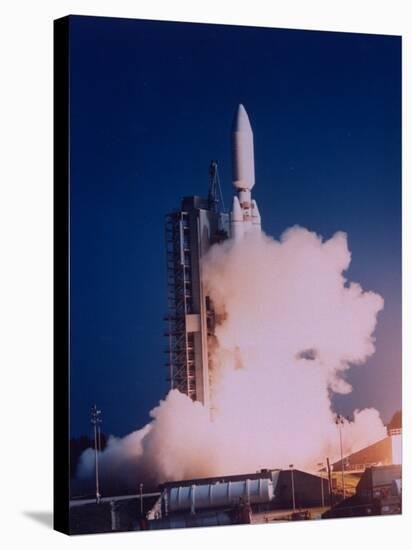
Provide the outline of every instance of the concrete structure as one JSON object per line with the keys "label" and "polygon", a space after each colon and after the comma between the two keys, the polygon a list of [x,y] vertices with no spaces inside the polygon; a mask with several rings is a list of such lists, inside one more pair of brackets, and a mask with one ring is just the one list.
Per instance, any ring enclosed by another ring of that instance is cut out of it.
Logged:
{"label": "concrete structure", "polygon": [[192,515],[170,516],[149,520],[147,523],[149,530],[172,529],[198,527],[225,526],[241,523],[235,514],[222,511],[208,511],[201,514]]}
{"label": "concrete structure", "polygon": [[96,503],[96,499],[70,501],[70,513],[69,517],[70,527],[70,534],[74,535],[79,534],[87,534],[117,531],[125,531],[147,529],[147,523],[146,516],[154,506],[160,495],[156,493],[142,495],[142,500],[140,495],[115,496],[100,499],[100,503]]}

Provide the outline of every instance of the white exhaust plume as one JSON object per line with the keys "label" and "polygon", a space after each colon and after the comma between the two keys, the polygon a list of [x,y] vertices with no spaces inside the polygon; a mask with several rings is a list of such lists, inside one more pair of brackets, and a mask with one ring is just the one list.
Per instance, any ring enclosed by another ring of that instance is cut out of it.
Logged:
{"label": "white exhaust plume", "polygon": [[[254,471],[261,468],[283,468],[292,463],[299,468],[311,470],[328,455],[333,460],[339,458],[339,438],[331,402],[332,393],[347,393],[352,390],[345,378],[345,372],[362,364],[374,353],[374,333],[378,312],[383,308],[383,298],[372,292],[364,292],[357,283],[349,283],[344,276],[351,259],[345,234],[339,232],[327,241],[303,228],[293,227],[285,232],[278,241],[260,233],[249,233],[240,241],[228,240],[212,247],[203,262],[203,284],[214,305],[217,320],[216,335],[217,343],[212,353],[212,412],[174,389],[151,413],[153,421],[144,428],[122,439],[111,438],[100,459],[103,487],[133,488],[142,479],[153,484],[170,480]],[[353,421],[346,421],[342,429],[344,453],[351,453],[386,436],[386,430],[376,409],[354,410]],[[94,456],[89,449],[82,456],[78,474],[80,480],[93,480]]]}

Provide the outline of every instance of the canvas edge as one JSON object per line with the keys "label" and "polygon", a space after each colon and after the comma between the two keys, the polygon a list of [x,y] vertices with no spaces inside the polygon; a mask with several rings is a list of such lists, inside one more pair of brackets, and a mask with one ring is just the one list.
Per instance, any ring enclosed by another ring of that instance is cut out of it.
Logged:
{"label": "canvas edge", "polygon": [[66,534],[70,534],[69,509],[69,485],[70,475],[69,452],[69,17],[64,17],[53,21],[54,46],[53,51],[53,129],[54,133],[53,144],[53,210],[53,286],[53,331],[53,388],[54,392],[53,403],[53,463],[54,467],[53,478],[53,529]]}

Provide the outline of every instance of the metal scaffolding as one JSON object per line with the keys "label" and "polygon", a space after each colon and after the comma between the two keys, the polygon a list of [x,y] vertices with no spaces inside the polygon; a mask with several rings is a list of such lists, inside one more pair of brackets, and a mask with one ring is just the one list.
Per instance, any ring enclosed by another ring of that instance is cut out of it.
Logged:
{"label": "metal scaffolding", "polygon": [[209,190],[207,199],[195,196],[183,198],[180,210],[166,215],[165,226],[166,258],[167,264],[167,329],[166,334],[168,338],[167,363],[171,387],[208,406],[210,401],[211,361],[209,343],[213,343],[215,319],[211,302],[204,292],[202,281],[202,273],[201,259],[208,251],[211,245],[227,238],[228,214],[222,212],[223,202],[216,162],[212,161],[209,171]]}
{"label": "metal scaffolding", "polygon": [[192,313],[192,290],[191,255],[188,216],[188,212],[175,212],[166,216],[166,247],[167,269],[167,301],[168,313],[166,317],[168,328],[166,334],[169,339],[169,345],[167,350],[168,356],[169,377],[172,387],[186,394],[192,399],[196,400],[196,389],[193,334],[187,331],[186,322],[186,315]]}

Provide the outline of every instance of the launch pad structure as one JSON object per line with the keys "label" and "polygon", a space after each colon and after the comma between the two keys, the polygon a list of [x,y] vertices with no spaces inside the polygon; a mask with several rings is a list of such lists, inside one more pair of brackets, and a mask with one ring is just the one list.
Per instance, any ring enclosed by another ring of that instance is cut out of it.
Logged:
{"label": "launch pad structure", "polygon": [[213,337],[214,323],[214,313],[209,298],[205,295],[202,283],[202,271],[201,259],[213,244],[228,238],[229,215],[221,210],[223,206],[216,163],[212,162],[210,167],[209,194],[207,199],[196,196],[183,198],[180,210],[171,213],[166,216],[165,230],[167,270],[167,291],[168,313],[166,317],[169,345],[167,350],[169,374],[171,389],[175,388],[187,395],[193,400],[202,402],[206,406],[210,406],[210,358],[209,343]]}
{"label": "launch pad structure", "polygon": [[167,270],[167,314],[168,358],[169,379],[172,389],[176,389],[211,409],[210,394],[212,368],[211,348],[214,342],[215,315],[210,298],[205,293],[202,282],[202,259],[212,245],[228,238],[238,241],[244,238],[247,234],[260,233],[261,220],[256,201],[251,199],[251,191],[255,184],[253,134],[247,113],[243,105],[239,105],[234,118],[232,130],[232,161],[233,183],[235,194],[230,215],[224,211],[223,201],[216,162],[212,161],[209,172],[209,190],[207,198],[192,196],[183,198],[180,209],[166,215],[165,230]]}

